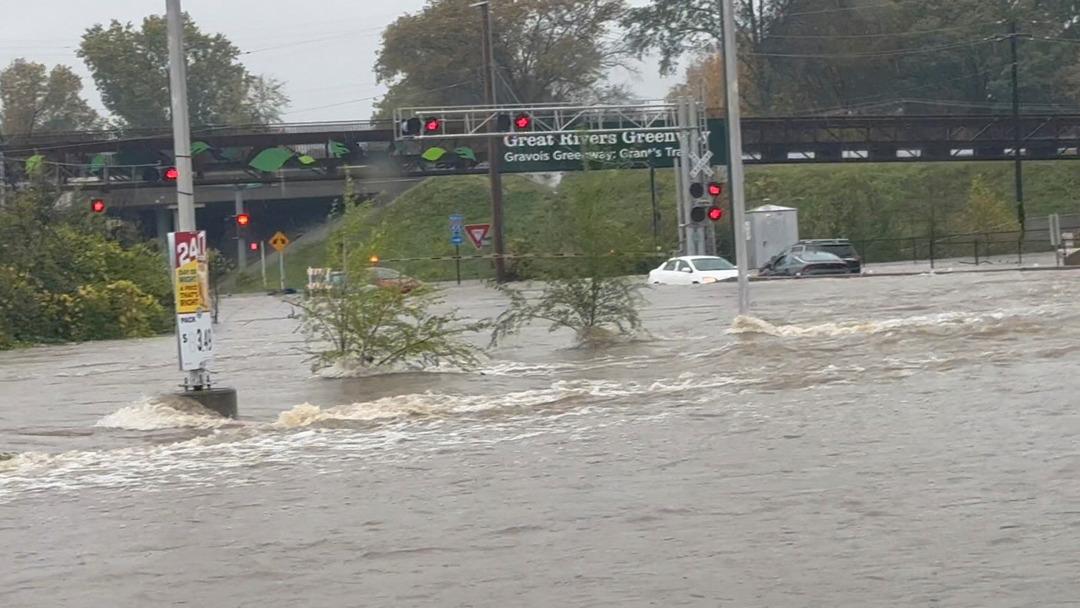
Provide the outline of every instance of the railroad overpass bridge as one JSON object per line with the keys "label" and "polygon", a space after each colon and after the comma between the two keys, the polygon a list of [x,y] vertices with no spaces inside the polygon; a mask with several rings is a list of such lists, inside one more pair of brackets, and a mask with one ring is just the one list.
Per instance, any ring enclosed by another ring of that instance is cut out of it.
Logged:
{"label": "railroad overpass bridge", "polygon": [[[402,189],[430,176],[486,173],[486,147],[476,140],[449,136],[441,140],[396,141],[390,122],[352,121],[202,128],[192,131],[196,197],[202,213],[225,217],[231,213],[237,197],[272,208],[286,202],[309,204],[290,206],[290,213],[306,207],[326,207],[341,194],[346,179],[352,179],[358,192],[371,194]],[[747,118],[742,123],[746,164],[895,163],[909,162],[1000,161],[1014,158],[1014,120],[1010,115],[972,115],[779,117]],[[161,179],[161,169],[173,164],[171,133],[164,130],[129,130],[62,133],[10,139],[0,144],[0,177],[16,188],[34,174],[82,197],[106,196],[111,211],[140,216],[144,223],[163,229],[170,223],[168,208],[175,205],[174,187]],[[1080,160],[1080,114],[1032,114],[1018,117],[1024,160]],[[507,173],[544,171],[547,150],[525,135],[504,140],[503,172]],[[632,154],[617,159],[612,167],[637,168],[671,166],[672,155],[658,155],[658,163]],[[724,121],[710,118],[707,123],[716,165],[724,161]]]}

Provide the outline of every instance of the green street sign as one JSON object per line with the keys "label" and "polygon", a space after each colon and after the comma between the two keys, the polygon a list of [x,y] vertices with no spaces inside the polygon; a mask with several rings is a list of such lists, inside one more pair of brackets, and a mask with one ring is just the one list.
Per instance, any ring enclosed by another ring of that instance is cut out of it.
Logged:
{"label": "green street sign", "polygon": [[[586,132],[565,134],[525,133],[503,137],[501,167],[502,171],[508,173],[581,171],[586,161],[591,169],[640,168],[670,168],[681,152],[677,132],[645,131],[628,131],[616,133],[592,133]],[[712,161],[714,165],[725,164],[727,156],[726,131],[722,120],[709,120],[709,146],[713,154]]]}

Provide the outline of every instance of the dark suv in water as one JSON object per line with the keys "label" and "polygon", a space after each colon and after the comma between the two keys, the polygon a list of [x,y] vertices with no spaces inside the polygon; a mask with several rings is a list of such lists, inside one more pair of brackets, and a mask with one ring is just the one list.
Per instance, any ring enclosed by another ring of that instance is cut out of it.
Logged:
{"label": "dark suv in water", "polygon": [[849,273],[856,274],[861,274],[861,258],[851,243],[848,239],[808,239],[799,241],[787,249],[784,254],[795,254],[812,251],[819,251],[833,254],[842,259],[847,265]]}

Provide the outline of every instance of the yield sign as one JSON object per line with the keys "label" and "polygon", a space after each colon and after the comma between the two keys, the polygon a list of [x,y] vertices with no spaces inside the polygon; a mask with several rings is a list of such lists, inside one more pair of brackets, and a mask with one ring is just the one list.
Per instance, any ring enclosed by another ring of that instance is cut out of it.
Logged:
{"label": "yield sign", "polygon": [[476,249],[481,249],[492,225],[489,224],[474,224],[464,226],[466,233]]}

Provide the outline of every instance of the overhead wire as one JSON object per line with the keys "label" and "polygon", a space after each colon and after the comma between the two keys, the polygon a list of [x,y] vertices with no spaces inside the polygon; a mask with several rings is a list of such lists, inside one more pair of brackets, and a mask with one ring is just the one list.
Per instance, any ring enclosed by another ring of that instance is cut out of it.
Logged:
{"label": "overhead wire", "polygon": [[828,59],[861,58],[883,57],[922,54],[967,47],[972,48],[978,45],[997,40],[997,37],[985,37],[980,39],[925,47],[915,47],[885,51],[880,51],[860,53],[786,53],[752,52],[744,54],[751,56],[785,58],[813,58]]}

